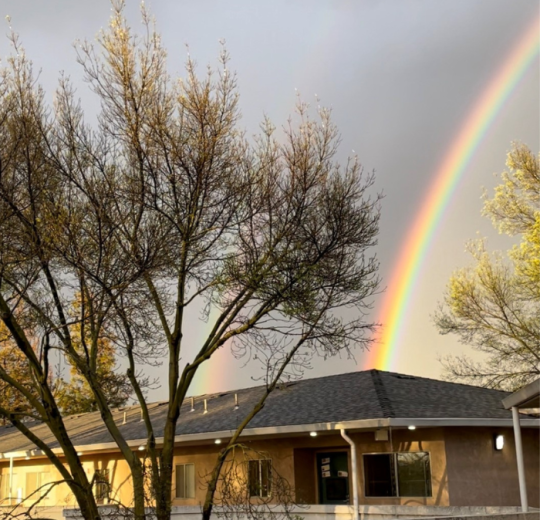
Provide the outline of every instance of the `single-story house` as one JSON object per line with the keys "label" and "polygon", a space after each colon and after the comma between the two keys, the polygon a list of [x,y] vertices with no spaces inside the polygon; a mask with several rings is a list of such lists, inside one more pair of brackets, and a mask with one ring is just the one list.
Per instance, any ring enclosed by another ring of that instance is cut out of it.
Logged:
{"label": "single-story house", "polygon": [[[281,384],[268,399],[265,407],[249,424],[241,438],[250,460],[241,465],[246,477],[244,482],[252,496],[272,498],[273,472],[277,473],[291,485],[295,501],[302,504],[336,506],[357,503],[362,508],[407,507],[433,514],[434,508],[455,508],[521,506],[512,414],[501,402],[511,394],[506,392],[377,370],[369,370]],[[176,474],[172,492],[174,506],[197,506],[203,501],[205,476],[212,470],[220,445],[230,437],[244,416],[258,400],[264,387],[245,389],[189,398],[183,403],[177,430],[175,458]],[[96,476],[95,495],[101,503],[118,501],[129,506],[132,500],[129,470],[97,413],[66,417],[66,425],[90,478]],[[0,505],[27,504],[26,497],[45,484],[59,479],[55,469],[43,455],[13,427],[0,427]],[[539,430],[540,422],[538,416],[519,413],[527,491],[530,507],[539,508],[540,470]],[[114,411],[116,420],[129,443],[143,458],[146,433],[137,405]],[[63,484],[54,488],[42,502],[43,506],[68,508],[77,506],[67,486]],[[166,406],[157,402],[150,407],[159,443]],[[39,437],[55,448],[57,444],[45,425],[27,423]]]}

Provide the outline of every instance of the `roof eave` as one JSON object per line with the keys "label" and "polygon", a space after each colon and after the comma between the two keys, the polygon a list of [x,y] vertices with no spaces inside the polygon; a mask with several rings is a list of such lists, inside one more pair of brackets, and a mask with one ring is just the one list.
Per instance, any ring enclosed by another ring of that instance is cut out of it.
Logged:
{"label": "roof eave", "polygon": [[[246,428],[242,433],[243,438],[264,436],[289,435],[308,433],[315,431],[319,433],[334,432],[344,429],[350,431],[370,430],[390,427],[401,428],[412,426],[419,428],[446,427],[512,427],[512,419],[474,418],[380,418],[351,421],[335,422],[256,428]],[[234,432],[230,430],[180,435],[175,436],[175,444],[182,444],[212,441],[216,439],[226,439],[231,437]],[[83,454],[106,451],[114,451],[118,449],[116,442],[103,443],[74,446],[77,451]],[[40,449],[14,452],[0,453],[0,459],[19,458],[24,458],[28,456],[43,456]],[[540,428],[540,418],[522,418],[520,422],[521,426],[527,428]],[[136,450],[145,446],[147,439],[128,440],[127,445]],[[156,445],[163,444],[163,437],[156,438]],[[53,452],[62,456],[62,450],[54,447]]]}

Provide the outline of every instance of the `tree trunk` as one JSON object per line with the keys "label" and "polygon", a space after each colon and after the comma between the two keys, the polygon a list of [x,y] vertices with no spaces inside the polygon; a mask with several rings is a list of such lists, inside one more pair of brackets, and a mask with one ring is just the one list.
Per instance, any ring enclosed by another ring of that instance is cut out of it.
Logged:
{"label": "tree trunk", "polygon": [[213,507],[214,497],[220,473],[228,453],[228,448],[220,451],[217,462],[213,470],[211,478],[208,484],[202,514],[202,520],[210,520],[211,515]]}
{"label": "tree trunk", "polygon": [[74,482],[74,486],[70,486],[79,506],[82,517],[86,520],[100,520],[100,516],[95,499],[93,495],[92,486],[90,485],[83,487]]}
{"label": "tree trunk", "polygon": [[153,479],[153,489],[155,493],[155,498],[156,516],[157,520],[170,520],[172,501],[171,491],[172,487],[173,465],[173,460],[174,450],[173,446],[168,446],[167,449],[164,445],[160,458],[160,472],[158,477]]}
{"label": "tree trunk", "polygon": [[131,468],[132,480],[133,485],[134,507],[133,511],[135,520],[145,520],[146,516],[145,507],[145,502],[144,479],[143,471],[140,464],[139,467]]}

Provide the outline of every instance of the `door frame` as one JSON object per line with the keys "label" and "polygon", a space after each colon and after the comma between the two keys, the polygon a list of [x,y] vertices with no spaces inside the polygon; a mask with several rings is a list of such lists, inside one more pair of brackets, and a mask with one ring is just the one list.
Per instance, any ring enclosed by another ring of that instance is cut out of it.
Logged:
{"label": "door frame", "polygon": [[334,448],[330,446],[329,447],[319,448],[314,449],[314,455],[313,459],[315,480],[315,491],[316,495],[317,505],[326,505],[320,503],[320,491],[318,470],[317,461],[317,455],[321,453],[341,453],[345,452],[347,455],[347,464],[349,476],[348,478],[349,484],[349,502],[351,502],[352,492],[353,490],[351,486],[353,485],[352,480],[352,471],[351,473],[352,466],[350,448],[344,447],[338,447]]}

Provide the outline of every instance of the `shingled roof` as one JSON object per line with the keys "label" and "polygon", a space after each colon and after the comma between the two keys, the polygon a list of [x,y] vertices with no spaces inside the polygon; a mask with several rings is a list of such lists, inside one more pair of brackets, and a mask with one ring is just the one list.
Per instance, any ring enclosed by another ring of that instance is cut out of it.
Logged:
{"label": "shingled roof", "polygon": [[[302,380],[284,384],[270,395],[263,410],[249,423],[249,428],[277,427],[391,418],[444,419],[448,418],[511,419],[511,411],[505,410],[501,402],[509,393],[500,391],[383,371],[370,370]],[[183,435],[230,431],[235,429],[244,416],[258,400],[264,390],[263,386],[194,397],[194,411],[191,411],[191,398],[183,403],[177,429],[177,435]],[[112,439],[103,424],[98,412],[66,417],[65,423],[74,444],[80,446],[110,443]],[[127,441],[146,439],[145,425],[140,419],[140,407],[134,406],[114,411],[115,419]],[[0,452],[5,453],[33,449],[32,445],[13,427],[2,427],[0,431]],[[167,403],[155,403],[149,407],[157,439],[162,436]],[[44,424],[38,424],[31,428],[39,437],[53,447],[58,445]],[[204,414],[203,401],[207,399],[208,411]],[[235,393],[238,397],[239,410],[235,410]]]}

